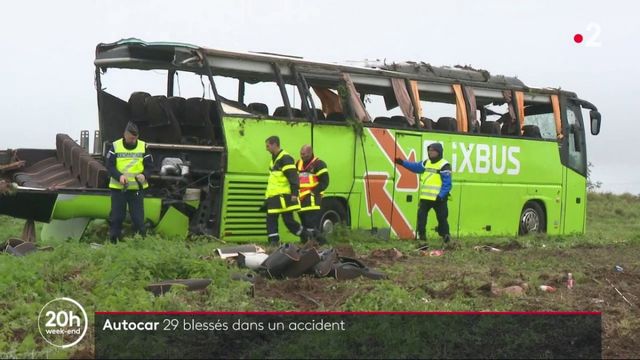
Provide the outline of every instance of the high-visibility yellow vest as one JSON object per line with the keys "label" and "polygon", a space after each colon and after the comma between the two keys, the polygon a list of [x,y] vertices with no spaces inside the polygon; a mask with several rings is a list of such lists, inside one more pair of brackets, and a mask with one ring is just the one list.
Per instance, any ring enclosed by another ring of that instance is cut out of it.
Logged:
{"label": "high-visibility yellow vest", "polygon": [[432,163],[429,159],[425,166],[425,172],[421,174],[420,181],[421,182],[420,199],[431,200],[436,200],[442,186],[442,180],[439,172],[444,165],[448,164],[447,160],[441,159],[437,163]]}
{"label": "high-visibility yellow vest", "polygon": [[284,171],[291,169],[295,169],[295,167],[292,163],[281,167],[276,165],[280,159],[286,155],[290,155],[286,151],[282,150],[278,155],[275,160],[273,159],[271,160],[269,170],[270,172],[266,191],[265,198],[269,198],[274,196],[286,194],[291,194],[290,184],[287,178],[284,174]]}
{"label": "high-visibility yellow vest", "polygon": [[[143,159],[145,153],[146,143],[140,140],[137,140],[137,146],[133,149],[126,149],[122,138],[113,143],[114,151],[116,158],[116,169],[126,177],[128,181],[127,190],[139,190],[139,186],[136,180],[136,175],[143,173],[144,169]],[[119,179],[110,178],[109,188],[114,189],[124,189],[124,185],[120,184]],[[146,179],[143,183],[143,189],[149,188]]]}
{"label": "high-visibility yellow vest", "polygon": [[[319,158],[314,157],[305,168],[302,158],[297,161],[297,167],[299,174],[300,190],[300,194],[299,196],[301,200],[308,195],[319,185],[318,176],[328,172],[328,169],[325,168],[321,169],[315,173],[307,171],[311,165],[316,162]],[[324,192],[320,193],[324,195]]]}

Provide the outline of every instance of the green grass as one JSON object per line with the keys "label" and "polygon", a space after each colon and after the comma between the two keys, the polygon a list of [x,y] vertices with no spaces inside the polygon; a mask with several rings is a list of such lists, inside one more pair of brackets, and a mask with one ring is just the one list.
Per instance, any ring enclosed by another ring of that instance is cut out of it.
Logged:
{"label": "green grass", "polygon": [[[415,242],[381,240],[362,232],[340,229],[332,236],[331,243],[337,246],[351,246],[364,262],[385,272],[391,280],[379,281],[360,279],[340,282],[332,279],[313,279],[265,280],[257,283],[255,298],[249,295],[249,283],[230,280],[232,273],[242,271],[233,264],[215,257],[213,251],[223,243],[203,238],[179,241],[150,236],[144,239],[132,238],[117,245],[108,244],[98,249],[91,248],[87,243],[104,241],[104,225],[96,225],[81,242],[53,242],[54,251],[37,252],[21,258],[0,254],[0,357],[66,357],[93,354],[92,336],[71,350],[54,351],[38,334],[36,319],[43,304],[57,297],[72,297],[84,306],[93,324],[93,311],[150,311],[229,310],[240,311],[267,310],[392,311],[483,311],[578,310],[603,311],[604,355],[610,357],[639,356],[640,343],[636,339],[640,324],[637,306],[640,302],[640,198],[631,195],[589,194],[587,235],[581,236],[545,236],[470,238],[458,239],[459,248],[447,251],[443,257],[422,256],[414,250]],[[172,291],[158,298],[143,289],[150,282],[177,278],[210,278],[214,282],[203,292]],[[492,282],[501,287],[526,282],[530,287],[522,297],[492,296],[479,288]],[[0,216],[0,240],[21,235],[23,221]],[[374,258],[371,250],[393,248],[406,255],[398,260]],[[474,251],[473,246],[486,244],[506,250],[499,253]],[[563,275],[573,273],[577,285],[572,291],[564,288]],[[610,280],[636,307],[630,307],[605,280]],[[537,287],[543,284],[558,286],[557,293],[538,292]],[[624,266],[625,273],[613,272],[614,265]]]}

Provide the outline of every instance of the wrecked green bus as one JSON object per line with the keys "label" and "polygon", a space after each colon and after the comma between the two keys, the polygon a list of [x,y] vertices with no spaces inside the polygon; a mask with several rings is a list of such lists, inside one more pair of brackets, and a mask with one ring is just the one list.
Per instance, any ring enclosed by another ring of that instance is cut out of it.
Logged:
{"label": "wrecked green bus", "polygon": [[[590,124],[591,135],[599,134],[601,116],[593,104],[566,90],[530,88],[517,79],[467,67],[437,67],[423,62],[338,64],[309,61],[299,57],[267,53],[239,53],[176,43],[156,43],[127,39],[96,46],[95,71],[99,124],[92,151],[88,148],[89,132],[83,132],[80,145],[66,134],[57,134],[54,149],[18,149],[1,152],[0,213],[44,223],[42,237],[80,238],[90,220],[109,218],[110,200],[104,154],[107,145],[120,137],[127,122],[134,121],[156,162],[144,200],[146,221],[159,234],[182,237],[192,234],[211,235],[231,242],[266,241],[265,213],[259,211],[264,199],[270,156],[263,147],[267,136],[279,135],[283,148],[295,156],[303,144],[312,144],[315,154],[327,163],[332,178],[323,200],[319,228],[327,232],[340,222],[354,229],[368,229],[397,238],[414,238],[420,177],[393,163],[396,157],[416,161],[426,158],[426,146],[439,141],[453,169],[453,187],[449,204],[451,232],[453,236],[514,235],[540,231],[552,234],[584,233],[585,225],[587,160],[583,111]],[[113,73],[154,74],[154,89],[145,88],[150,82],[136,82],[132,76],[110,87],[107,79]],[[435,216],[428,218],[429,235],[434,236]],[[119,95],[110,89],[130,87]]]}

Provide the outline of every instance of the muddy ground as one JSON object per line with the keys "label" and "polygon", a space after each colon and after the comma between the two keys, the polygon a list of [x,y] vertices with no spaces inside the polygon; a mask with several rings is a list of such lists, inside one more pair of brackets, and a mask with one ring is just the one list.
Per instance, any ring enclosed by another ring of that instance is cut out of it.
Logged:
{"label": "muddy ground", "polygon": [[[553,250],[525,248],[516,241],[501,245],[487,244],[500,248],[501,252],[462,250],[449,250],[440,256],[430,256],[429,252],[401,251],[394,249],[375,249],[358,255],[348,246],[338,249],[341,254],[355,256],[368,266],[387,272],[391,278],[387,280],[416,298],[416,302],[408,305],[407,310],[521,311],[594,311],[602,313],[603,358],[636,358],[640,356],[640,269],[638,265],[638,249],[587,246]],[[289,302],[299,311],[347,311],[349,299],[364,292],[373,291],[378,284],[375,280],[363,279],[340,281],[329,278],[319,279],[305,276],[297,279],[273,280],[258,278],[255,287],[255,300],[268,309],[274,300]],[[566,270],[576,273],[576,283],[572,289],[567,289]],[[506,287],[520,287],[516,295],[500,292]],[[552,293],[539,290],[539,284],[555,287],[556,291]],[[612,258],[625,265],[622,272],[616,270]],[[459,304],[473,302],[477,307],[463,307]]]}

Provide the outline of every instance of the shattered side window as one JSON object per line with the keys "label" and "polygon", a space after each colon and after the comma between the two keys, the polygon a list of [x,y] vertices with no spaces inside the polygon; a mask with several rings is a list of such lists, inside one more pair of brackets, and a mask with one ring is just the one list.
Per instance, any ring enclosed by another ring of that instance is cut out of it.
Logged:
{"label": "shattered side window", "polygon": [[534,125],[538,127],[543,139],[549,139],[556,140],[556,127],[555,120],[552,108],[550,104],[532,104],[525,102],[525,112],[524,125]]}

